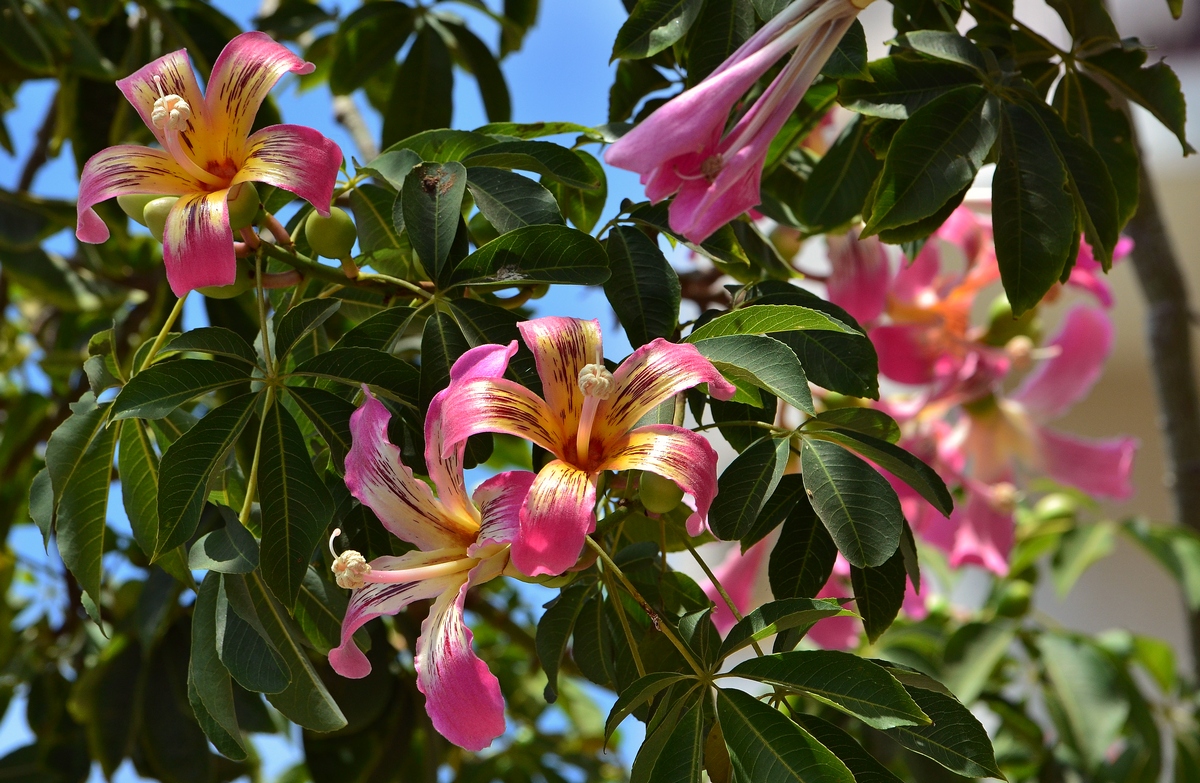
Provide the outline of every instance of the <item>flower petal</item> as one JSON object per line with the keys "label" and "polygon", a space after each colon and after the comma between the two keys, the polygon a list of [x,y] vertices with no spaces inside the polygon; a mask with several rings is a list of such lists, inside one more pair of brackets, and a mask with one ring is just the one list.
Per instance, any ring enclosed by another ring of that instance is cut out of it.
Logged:
{"label": "flower petal", "polygon": [[[857,617],[837,616],[820,619],[808,632],[805,637],[822,649],[833,650],[849,650],[857,647],[861,636],[861,622]],[[817,594],[815,598],[841,598],[851,594],[851,590],[844,577],[839,576],[836,571]]]}
{"label": "flower petal", "polygon": [[226,157],[238,159],[241,146],[247,138],[263,99],[285,73],[307,74],[315,70],[315,65],[305,61],[262,32],[247,32],[234,37],[225,47],[214,64],[207,88],[206,107],[212,131],[226,141]]}
{"label": "flower petal", "polygon": [[578,429],[584,399],[578,384],[579,373],[585,365],[603,362],[601,329],[598,321],[559,317],[544,317],[517,324],[524,341],[534,355],[538,373],[543,385],[542,395],[555,419],[560,422],[561,431],[573,435]]}
{"label": "flower petal", "polygon": [[203,191],[203,187],[183,171],[165,151],[134,145],[121,145],[104,149],[91,157],[81,171],[77,209],[77,237],[81,242],[100,243],[109,239],[109,229],[92,208],[95,204],[117,196],[139,194],[181,195]]}
{"label": "flower petal", "polygon": [[474,636],[463,620],[463,605],[467,588],[499,574],[492,562],[484,561],[472,571],[469,580],[463,580],[457,590],[448,590],[438,597],[423,624],[414,657],[418,689],[426,696],[426,709],[435,729],[452,743],[471,751],[481,751],[505,730],[504,703],[496,677],[470,647]]}
{"label": "flower petal", "polygon": [[1044,428],[1037,428],[1034,435],[1045,471],[1055,480],[1091,494],[1118,499],[1130,498],[1134,490],[1131,480],[1132,463],[1139,441],[1130,437],[1094,440],[1073,437]]}
{"label": "flower petal", "polygon": [[1014,536],[1014,525],[1011,513],[997,509],[983,492],[972,488],[968,488],[966,500],[957,507],[951,517],[951,522],[954,526],[954,541],[950,556],[950,565],[955,568],[968,564],[979,565],[1000,576],[1008,575],[1008,556],[1012,549]]}
{"label": "flower petal", "polygon": [[638,349],[622,362],[614,374],[615,388],[612,397],[601,403],[597,413],[601,436],[607,444],[621,438],[648,412],[668,398],[682,391],[704,383],[708,383],[710,394],[717,399],[728,400],[737,391],[693,345],[672,343],[659,337]]}
{"label": "flower petal", "polygon": [[[763,560],[768,550],[774,545],[770,538],[758,542],[743,553],[736,542],[728,550],[723,561],[712,571],[740,613],[745,615],[751,608],[756,585],[762,569]],[[706,579],[700,586],[716,607],[711,617],[722,635],[726,634],[737,620],[714,584]]]}
{"label": "flower petal", "polygon": [[507,544],[513,542],[519,533],[520,511],[537,475],[528,471],[508,471],[495,476],[479,485],[473,494],[473,500],[478,505],[482,520],[477,542],[468,549],[468,554],[474,556],[478,549],[494,544]]}
{"label": "flower petal", "polygon": [[703,436],[686,429],[669,425],[648,425],[634,430],[614,445],[601,469],[608,470],[624,470],[633,469],[648,470],[673,481],[686,493],[694,497],[696,510],[687,520],[687,530],[690,535],[700,535],[709,509],[717,491],[717,453]]}
{"label": "flower petal", "polygon": [[549,406],[525,387],[503,378],[477,378],[451,385],[441,405],[455,414],[443,419],[444,433],[443,455],[456,444],[472,435],[483,432],[495,432],[506,433],[530,440],[560,456],[565,440],[558,417],[551,413]]}
{"label": "flower petal", "polygon": [[452,512],[434,497],[428,485],[414,476],[411,469],[401,462],[399,449],[388,440],[387,427],[392,413],[367,391],[364,403],[351,417],[352,447],[345,460],[346,484],[352,495],[373,510],[387,529],[395,535],[425,551],[455,546],[464,547],[475,541],[478,531],[478,525],[472,515]]}
{"label": "flower petal", "polygon": [[935,365],[939,356],[927,346],[926,337],[933,327],[901,325],[887,325],[869,330],[869,337],[875,347],[879,360],[880,373],[896,382],[911,385],[920,385],[932,382],[935,377]]}
{"label": "flower petal", "polygon": [[181,196],[170,211],[164,230],[163,256],[169,283],[176,296],[181,296],[194,289],[209,286],[225,286],[236,282],[237,267],[227,209],[227,189],[208,193],[191,193]]}
{"label": "flower petal", "polygon": [[[370,583],[353,591],[342,623],[340,644],[329,653],[330,665],[342,676],[358,680],[371,672],[370,662],[354,643],[352,636],[361,627],[375,617],[395,614],[414,601],[433,598],[448,592],[454,593],[466,579],[464,571],[451,575],[407,583]],[[398,557],[381,557],[371,562],[372,570],[397,570],[431,565],[464,556],[462,548],[426,552],[411,552]]]}
{"label": "flower petal", "polygon": [[180,130],[182,146],[188,149],[197,149],[209,133],[205,113],[205,98],[199,87],[185,49],[181,49],[165,55],[144,66],[128,77],[116,82],[117,86],[133,106],[160,144],[166,148],[164,133],[152,123],[151,116],[155,102],[163,95],[175,94],[184,99],[192,110],[187,129]]}
{"label": "flower petal", "polygon": [[703,242],[720,228],[761,203],[761,175],[766,149],[760,158],[750,159],[741,153],[739,161],[727,162],[713,184],[701,179],[684,181],[675,199],[671,202],[668,213],[671,230],[695,243]]}
{"label": "flower petal", "polygon": [[870,323],[881,315],[886,305],[890,272],[889,262],[883,246],[876,236],[860,240],[855,229],[843,236],[830,235],[827,240],[832,271],[827,282],[829,300],[843,308],[860,323]]}
{"label": "flower petal", "polygon": [[1112,349],[1114,338],[1113,326],[1106,313],[1099,308],[1078,307],[1069,312],[1060,331],[1046,346],[1060,349],[1057,355],[1040,363],[1024,380],[1011,398],[1024,406],[1033,417],[1042,421],[1060,417],[1087,395],[1102,373],[1104,364]]}
{"label": "flower petal", "polygon": [[511,547],[512,562],[522,572],[530,576],[560,574],[574,566],[584,545],[584,537],[595,529],[595,487],[593,477],[559,460],[554,460],[543,467],[535,479],[521,509],[518,534]]}
{"label": "flower petal", "polygon": [[276,125],[257,131],[246,142],[246,157],[231,183],[236,184],[247,181],[264,182],[294,193],[312,204],[319,214],[328,216],[336,179],[342,160],[342,152],[336,144],[314,129],[293,125]]}

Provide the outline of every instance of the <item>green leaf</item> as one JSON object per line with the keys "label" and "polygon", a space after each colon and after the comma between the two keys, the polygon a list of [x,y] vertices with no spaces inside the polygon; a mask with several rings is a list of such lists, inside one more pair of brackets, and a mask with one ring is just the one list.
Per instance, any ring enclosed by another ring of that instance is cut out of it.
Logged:
{"label": "green leaf", "polygon": [[387,352],[391,351],[396,341],[402,337],[410,325],[416,312],[415,308],[404,306],[393,306],[373,315],[345,333],[335,344],[334,348],[361,347]]}
{"label": "green leaf", "polygon": [[870,78],[867,67],[868,51],[864,27],[856,18],[838,43],[837,47],[821,69],[820,73],[827,78],[836,79],[857,79]]}
{"label": "green leaf", "polygon": [[287,607],[294,606],[308,563],[332,520],[334,510],[332,501],[312,466],[302,433],[291,415],[282,404],[274,404],[264,414],[259,482],[259,494],[262,511],[262,538],[261,557],[263,578],[274,594]]}
{"label": "green leaf", "polygon": [[796,721],[819,742],[836,755],[852,771],[856,783],[901,783],[900,779],[893,774],[869,753],[849,734],[833,724],[813,715],[800,713],[795,716]]}
{"label": "green leaf", "polygon": [[467,183],[467,171],[462,164],[455,162],[442,163],[426,163],[414,169],[404,181],[397,204],[403,216],[403,223],[413,248],[425,269],[438,281],[449,271],[446,267],[461,219],[462,203]]}
{"label": "green leaf", "polygon": [[1106,41],[1116,43],[1120,37],[1110,16],[1102,0],[1049,0],[1048,3],[1059,15],[1078,48],[1082,49]]}
{"label": "green leaf", "polygon": [[593,179],[600,184],[597,188],[582,189],[569,186],[549,177],[542,177],[542,184],[549,189],[556,199],[564,215],[574,226],[582,231],[590,233],[598,222],[607,201],[607,179],[601,163],[593,156],[582,150],[573,150],[574,154],[584,163]]}
{"label": "green leaf", "polygon": [[718,480],[718,493],[709,511],[709,525],[714,535],[725,540],[737,539],[752,526],[764,504],[778,485],[790,455],[790,438],[764,438],[748,448],[723,471]]}
{"label": "green leaf", "polygon": [[1064,535],[1062,542],[1053,559],[1053,579],[1056,591],[1060,599],[1064,599],[1078,580],[1090,566],[1111,554],[1115,549],[1116,526],[1110,522],[1101,522],[1076,527]]}
{"label": "green leaf", "polygon": [[755,335],[731,335],[700,340],[694,343],[698,351],[712,362],[719,371],[738,386],[748,383],[769,392],[790,405],[811,415],[815,412],[806,375],[794,352],[786,345],[771,337]]}
{"label": "green leaf", "polygon": [[1109,748],[1117,739],[1129,715],[1129,704],[1115,664],[1104,652],[1087,640],[1075,640],[1061,635],[1045,633],[1038,641],[1041,657],[1057,700],[1065,713],[1067,738],[1082,756],[1086,769],[1097,770],[1104,765]]}
{"label": "green leaf", "polygon": [[662,691],[677,683],[689,679],[689,676],[672,672],[652,672],[640,678],[623,690],[610,711],[605,724],[605,738],[610,737],[620,723],[637,708],[647,703]]}
{"label": "green leaf", "polygon": [[682,39],[700,12],[702,0],[640,0],[616,35],[610,60],[647,58],[654,55]]}
{"label": "green leaf", "polygon": [[993,219],[995,227],[996,253],[1004,288],[1016,316],[1036,305],[1061,275],[1071,249],[1076,223],[1072,199],[1067,190],[1067,172],[1057,154],[1052,140],[1029,111],[1014,104],[1005,104],[1001,122],[1000,155],[993,181]]}
{"label": "green leaf", "polygon": [[623,60],[618,63],[614,80],[609,92],[608,101],[608,122],[613,123],[629,120],[637,107],[647,95],[670,87],[671,83],[651,62],[644,60]]}
{"label": "green leaf", "polygon": [[703,780],[705,741],[706,737],[703,704],[698,702],[685,712],[673,729],[655,763],[652,778],[657,783],[699,783]]}
{"label": "green leaf", "polygon": [[48,548],[49,539],[53,531],[53,520],[55,501],[54,493],[48,468],[43,468],[35,474],[30,486],[29,493],[29,516],[38,528],[42,536],[44,548]]}
{"label": "green leaf", "polygon": [[319,327],[339,309],[342,301],[335,299],[312,299],[300,303],[289,309],[278,321],[275,331],[274,349],[278,361],[282,362],[295,345],[306,335]]}
{"label": "green leaf", "polygon": [[797,628],[802,635],[820,619],[837,616],[854,616],[852,612],[842,609],[835,601],[803,598],[786,598],[765,604],[746,615],[729,630],[717,654],[718,659],[723,659],[756,641],[760,641],[783,631]]}
{"label": "green leaf", "polygon": [[835,444],[806,438],[801,449],[801,460],[805,486],[818,516],[828,530],[839,550],[854,567],[881,566],[897,551],[903,518],[898,498],[886,479],[862,460]]}
{"label": "green leaf", "polygon": [[841,761],[809,734],[781,713],[741,691],[720,688],[717,692],[717,712],[734,767],[736,779],[761,783],[782,783],[796,781],[803,783],[855,783],[850,771]]}
{"label": "green leaf", "polygon": [[849,326],[827,315],[811,308],[795,305],[752,305],[720,315],[692,332],[685,341],[693,343],[710,338],[739,334],[758,334],[782,332],[797,330],[825,330],[850,334],[859,334]]}
{"label": "green leaf", "polygon": [[971,183],[997,138],[999,102],[981,86],[967,85],[950,90],[935,98],[912,114],[892,139],[870,208],[870,216],[862,235],[869,236],[882,230],[911,224],[936,213],[947,201]]}
{"label": "green leaf", "polygon": [[407,176],[411,171],[422,163],[422,157],[412,150],[402,148],[385,151],[367,164],[358,166],[357,173],[371,175],[386,182],[397,192],[401,189]]}
{"label": "green leaf", "polygon": [[991,742],[984,728],[969,710],[951,696],[932,690],[905,684],[909,694],[921,709],[933,722],[927,726],[905,726],[889,730],[888,734],[906,748],[932,759],[947,769],[967,777],[987,777],[1005,779],[996,764]]}
{"label": "green leaf", "polygon": [[779,485],[761,509],[755,522],[745,534],[740,537],[741,549],[743,553],[764,538],[791,516],[800,513],[806,514],[815,520],[815,514],[812,510],[804,491],[802,476],[797,473],[781,477]]}
{"label": "green leaf", "polygon": [[1171,525],[1153,525],[1144,519],[1135,519],[1123,523],[1122,529],[1143,547],[1169,571],[1179,583],[1187,605],[1193,612],[1200,608],[1200,536],[1188,529]]}
{"label": "green leaf", "polygon": [[225,526],[204,535],[193,544],[188,554],[188,567],[193,570],[205,570],[223,573],[245,574],[254,570],[259,564],[259,547],[253,536],[242,525],[233,514],[229,513],[225,518]]}
{"label": "green leaf", "polygon": [[13,193],[0,188],[0,248],[10,251],[34,249],[42,241],[61,230],[72,226],[75,220],[74,211],[68,202],[38,198],[27,193]]}
{"label": "green leaf", "polygon": [[387,148],[384,153],[409,150],[415,153],[423,160],[429,162],[444,162],[461,160],[472,152],[498,143],[497,139],[479,132],[444,129],[434,129],[415,134],[399,141]]}
{"label": "green leaf", "polygon": [[877,567],[859,568],[851,564],[851,581],[854,592],[856,606],[861,617],[870,642],[874,643],[892,623],[901,609],[907,586],[907,576],[902,547],[898,549],[885,563]]}
{"label": "green leaf", "polygon": [[630,774],[630,783],[656,783],[658,776],[657,763],[662,757],[666,747],[680,722],[680,715],[689,705],[688,700],[681,699],[655,715],[646,727],[646,738],[637,752]]}
{"label": "green leaf", "polygon": [[913,50],[927,56],[984,71],[988,69],[981,50],[969,39],[956,33],[939,30],[917,30],[897,36],[895,45]]}
{"label": "green leaf", "polygon": [[158,502],[159,529],[149,554],[152,560],[186,542],[195,531],[207,494],[207,485],[212,472],[235,442],[248,422],[259,396],[257,392],[235,398],[210,412],[184,433],[165,450],[160,467]]}
{"label": "green leaf", "polygon": [[558,673],[566,648],[585,600],[591,591],[586,584],[574,584],[562,590],[559,595],[547,609],[538,622],[536,637],[536,648],[539,660],[547,678],[547,684],[544,690],[544,697],[548,703],[554,703],[558,696]]}
{"label": "green leaf", "polygon": [[257,573],[243,577],[226,575],[224,580],[243,579],[252,599],[257,616],[275,649],[281,654],[287,664],[291,679],[290,685],[280,693],[269,695],[267,700],[287,718],[313,731],[334,731],[346,726],[346,719],[308,659],[301,634],[288,617],[285,609],[273,598]]}
{"label": "green leaf", "polygon": [[[451,55],[441,37],[433,26],[426,24],[416,35],[402,65],[396,71],[389,100],[384,111],[382,138],[383,146],[388,147],[421,131],[449,127],[452,119],[453,72]],[[377,69],[377,64],[373,63],[368,66]]]}
{"label": "green leaf", "polygon": [[361,184],[350,191],[349,197],[351,209],[354,215],[361,253],[360,263],[369,263],[374,256],[383,256],[405,252],[409,246],[406,240],[402,240],[393,224],[393,205],[396,198],[394,194],[380,186],[369,184]]}
{"label": "green leaf", "polygon": [[334,43],[334,52],[328,75],[330,90],[336,95],[345,95],[364,85],[378,70],[381,64],[393,60],[413,30],[413,13],[411,7],[402,3],[365,4],[344,19],[339,26]]}
{"label": "green leaf", "polygon": [[1163,60],[1144,68],[1147,58],[1147,51],[1139,46],[1127,47],[1121,46],[1084,59],[1080,61],[1086,68],[1097,73],[1131,100],[1146,108],[1176,136],[1181,143],[1185,156],[1196,151],[1186,140],[1186,103],[1178,77]]}
{"label": "green leaf", "polygon": [[485,44],[465,26],[445,20],[439,20],[442,24],[453,36],[458,47],[458,54],[463,58],[468,69],[474,76],[479,88],[487,117],[490,122],[505,122],[511,119],[511,102],[507,85],[496,58]]}
{"label": "green leaf", "polygon": [[135,420],[121,426],[118,467],[121,478],[123,503],[135,540],[144,552],[151,552],[159,529],[157,504],[159,465],[159,458],[151,443],[148,429],[144,422]]}
{"label": "green leaf", "polygon": [[289,386],[288,392],[306,418],[315,426],[318,432],[329,448],[331,466],[340,473],[352,444],[352,437],[350,427],[350,417],[356,409],[352,404],[332,393],[321,389],[311,387]]}
{"label": "green leaf", "polygon": [[607,255],[599,242],[581,231],[558,225],[537,225],[517,229],[487,243],[463,260],[454,273],[452,285],[490,286],[509,287],[522,284],[549,283],[584,285],[601,285],[609,278]]}
{"label": "green leaf", "polygon": [[198,721],[205,733],[221,753],[235,760],[245,759],[247,755],[236,715],[230,674],[221,662],[217,653],[216,616],[221,576],[215,572],[206,576],[199,589],[193,607],[191,630],[191,650],[188,675],[189,699]]}
{"label": "green leaf", "polygon": [[947,518],[953,510],[953,499],[943,480],[936,472],[917,457],[896,445],[863,433],[835,428],[810,430],[812,437],[829,441],[856,452],[899,478],[916,491]]}
{"label": "green leaf", "polygon": [[900,427],[890,416],[883,412],[872,408],[846,407],[824,411],[804,423],[804,429],[811,431],[829,428],[854,431],[891,444],[897,443],[901,435]]}
{"label": "green leaf", "polygon": [[810,598],[817,595],[829,579],[837,556],[837,547],[826,528],[820,521],[806,498],[795,506],[792,512],[784,522],[780,536],[772,551],[768,566],[768,575],[773,595],[780,599],[789,598]]}
{"label": "green leaf", "polygon": [[159,355],[160,357],[171,352],[200,352],[222,356],[245,362],[253,367],[258,365],[258,359],[252,346],[236,333],[226,328],[209,326],[193,329],[174,338],[167,344]]}
{"label": "green leaf", "polygon": [[217,594],[215,624],[216,649],[222,663],[237,682],[251,692],[278,693],[289,685],[290,676],[287,665],[268,639],[247,596],[239,600],[230,598],[231,591],[244,591],[244,583],[239,575],[230,580],[223,577]]}
{"label": "green leaf", "polygon": [[687,87],[693,87],[710,74],[733,54],[755,31],[756,26],[754,9],[749,0],[706,0],[698,17],[691,27],[687,40]]}
{"label": "green leaf", "polygon": [[881,165],[865,142],[870,127],[859,118],[855,118],[843,131],[832,147],[814,168],[795,207],[797,219],[812,233],[820,233],[846,224],[860,214],[871,185],[880,172]]}
{"label": "green leaf", "polygon": [[421,345],[421,357],[420,404],[423,409],[427,409],[434,395],[448,386],[450,381],[450,371],[455,361],[471,347],[452,315],[439,311],[428,318],[425,323]]}
{"label": "green leaf", "polygon": [[202,394],[248,382],[249,367],[211,360],[182,358],[153,366],[137,374],[124,387],[112,404],[112,419],[117,420],[129,418],[157,419],[167,416],[181,404]]}
{"label": "green leaf", "polygon": [[[341,625],[347,609],[349,593],[336,585],[322,579],[313,567],[309,566],[302,582],[295,610],[295,618],[305,636],[316,648],[321,655],[327,656],[329,652],[340,644]],[[370,639],[364,628],[355,634],[355,639],[365,651],[371,650]]]}
{"label": "green leaf", "polygon": [[563,224],[563,219],[553,194],[541,185],[524,176],[501,169],[479,166],[474,166],[467,170],[467,184],[476,205],[491,224],[502,234],[527,225],[552,224]]}
{"label": "green leaf", "polygon": [[997,619],[988,623],[974,622],[964,625],[955,632],[948,641],[945,648],[946,684],[964,704],[971,704],[983,691],[997,666],[1006,658],[1015,636],[1015,629],[1012,624]]}
{"label": "green leaf", "polygon": [[361,384],[369,385],[390,398],[412,406],[417,405],[418,371],[407,363],[383,351],[360,347],[333,348],[303,362],[293,370],[291,375],[331,380],[357,387]]}
{"label": "green leaf", "polygon": [[463,163],[469,167],[479,166],[530,171],[571,187],[589,191],[596,190],[601,186],[601,182],[586,163],[571,150],[551,142],[523,140],[499,142],[474,151],[464,157]]}
{"label": "green leaf", "polygon": [[637,348],[659,337],[670,339],[677,325],[681,288],[678,276],[655,241],[639,229],[629,226],[615,226],[604,241],[611,275],[604,287],[606,297],[624,328],[632,346]]}
{"label": "green leaf", "polygon": [[614,664],[614,644],[604,609],[604,603],[599,596],[594,596],[585,601],[576,620],[572,638],[572,657],[582,673],[591,681],[604,687],[612,687],[616,682],[616,672]]}
{"label": "green leaf", "polygon": [[966,68],[943,61],[934,61],[903,54],[898,54],[868,63],[869,81],[847,81],[840,85],[839,100],[845,107],[861,114],[888,119],[906,120],[919,109],[950,89],[978,82],[978,75]]}

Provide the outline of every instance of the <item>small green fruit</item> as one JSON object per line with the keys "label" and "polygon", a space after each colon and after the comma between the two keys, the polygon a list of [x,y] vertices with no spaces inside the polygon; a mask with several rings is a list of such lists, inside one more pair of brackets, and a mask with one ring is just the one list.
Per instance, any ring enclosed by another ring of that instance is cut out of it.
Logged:
{"label": "small green fruit", "polygon": [[227,199],[227,206],[231,230],[236,231],[252,225],[260,207],[260,201],[257,192],[252,183],[247,182],[236,185],[230,189]]}
{"label": "small green fruit", "polygon": [[150,202],[161,197],[155,194],[137,194],[135,195],[122,195],[117,197],[118,206],[132,219],[136,222],[144,226],[146,225],[143,215],[146,205]]}
{"label": "small green fruit", "polygon": [[250,265],[239,259],[237,267],[237,276],[235,282],[226,286],[210,286],[197,289],[204,296],[213,299],[228,299],[238,296],[254,287],[254,270]]}
{"label": "small green fruit", "polygon": [[157,241],[163,242],[165,226],[169,213],[179,198],[172,196],[168,196],[155,199],[146,204],[143,213],[143,223]]}
{"label": "small green fruit", "polygon": [[343,209],[332,207],[330,217],[323,217],[314,211],[308,217],[305,223],[306,236],[313,251],[322,256],[335,259],[340,259],[349,255],[357,238],[356,228],[349,215]]}
{"label": "small green fruit", "polygon": [[1033,587],[1029,582],[1022,580],[1017,580],[1007,583],[1003,588],[997,606],[997,615],[1005,617],[1020,617],[1026,614],[1030,608],[1033,591]]}
{"label": "small green fruit", "polygon": [[639,497],[645,509],[653,513],[667,513],[675,509],[682,499],[684,493],[673,481],[648,471],[642,473],[639,485]]}
{"label": "small green fruit", "polygon": [[1079,506],[1075,499],[1066,493],[1052,493],[1040,499],[1034,507],[1034,513],[1039,520],[1046,521],[1055,519],[1072,518],[1078,513]]}

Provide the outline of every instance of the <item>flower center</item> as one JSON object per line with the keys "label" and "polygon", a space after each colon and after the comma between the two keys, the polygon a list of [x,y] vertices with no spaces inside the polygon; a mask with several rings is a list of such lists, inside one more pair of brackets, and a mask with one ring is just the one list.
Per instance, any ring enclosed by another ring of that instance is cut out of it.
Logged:
{"label": "flower center", "polygon": [[989,499],[989,505],[999,513],[1010,514],[1015,510],[1019,496],[1019,490],[1011,482],[999,482],[991,487]]}
{"label": "flower center", "polygon": [[228,177],[223,179],[197,164],[183,148],[180,134],[191,127],[190,121],[192,114],[190,104],[178,94],[165,94],[160,77],[156,75],[154,79],[159,95],[152,107],[151,118],[152,124],[163,132],[164,143],[168,152],[177,163],[192,176],[204,184],[218,188],[228,186]]}
{"label": "flower center", "polygon": [[[346,550],[339,555],[335,553],[332,568],[337,585],[346,589],[358,589],[369,583],[408,583],[460,573],[474,567],[479,560],[466,557],[429,565],[406,569],[373,570],[371,566],[360,553],[354,550]],[[334,554],[333,541],[341,532],[340,528],[334,530],[329,540],[330,551]]]}
{"label": "flower center", "polygon": [[191,116],[191,106],[181,97],[174,94],[169,94],[158,98],[153,105],[151,118],[154,125],[165,131],[177,131],[185,128]]}
{"label": "flower center", "polygon": [[584,402],[577,433],[576,447],[578,460],[581,465],[587,462],[595,416],[600,402],[610,398],[615,392],[615,380],[613,374],[606,369],[602,363],[594,363],[583,366],[578,375],[578,385],[584,396]]}

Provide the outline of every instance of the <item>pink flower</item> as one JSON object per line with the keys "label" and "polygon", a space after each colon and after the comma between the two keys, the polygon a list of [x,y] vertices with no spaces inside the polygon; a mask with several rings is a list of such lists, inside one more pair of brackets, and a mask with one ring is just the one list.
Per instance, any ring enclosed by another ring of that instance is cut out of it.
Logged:
{"label": "pink flower", "polygon": [[76,236],[82,242],[101,243],[109,238],[109,229],[91,207],[100,202],[121,195],[149,194],[179,196],[167,219],[164,234],[164,261],[171,288],[178,297],[195,288],[230,285],[236,281],[236,263],[227,205],[229,190],[244,182],[263,182],[288,190],[310,202],[321,215],[327,215],[342,155],[337,145],[316,131],[302,126],[278,125],[250,133],[257,111],[269,91],[285,73],[309,74],[315,68],[261,32],[247,32],[232,39],[215,62],[205,95],[199,88],[184,49],[159,58],[117,84],[163,149],[126,145],[111,147],[91,157],[81,173]]}
{"label": "pink flower", "polygon": [[827,280],[828,300],[841,307],[862,324],[869,324],[879,318],[887,304],[890,273],[888,257],[882,243],[875,237],[859,240],[859,229],[853,229],[844,236],[828,235],[827,240],[831,272]]}
{"label": "pink flower", "polygon": [[[753,598],[757,581],[763,570],[764,560],[772,544],[769,537],[756,543],[743,553],[736,543],[729,549],[720,565],[713,570],[714,574],[740,613],[744,615],[753,609]],[[737,623],[734,615],[713,583],[706,579],[701,583],[701,587],[715,606],[712,618],[719,631],[724,635]]]}
{"label": "pink flower", "polygon": [[703,437],[687,429],[669,425],[635,426],[639,420],[661,402],[688,388],[707,382],[711,396],[728,400],[736,390],[693,346],[657,339],[636,350],[611,374],[604,366],[599,322],[548,316],[519,324],[522,337],[534,354],[543,389],[543,398],[514,382],[496,376],[451,382],[445,405],[456,414],[446,422],[445,449],[479,432],[502,432],[525,438],[553,453],[555,458],[542,468],[520,510],[520,532],[512,547],[513,564],[527,575],[560,574],[576,563],[585,539],[595,528],[595,482],[601,472],[611,470],[647,470],[670,479],[694,499],[696,511],[687,522],[690,534],[698,535],[716,491],[716,453]]}
{"label": "pink flower", "polygon": [[[426,708],[435,728],[452,742],[470,750],[482,750],[505,730],[504,705],[497,679],[471,649],[472,634],[462,619],[466,589],[501,575],[508,568],[510,547],[518,536],[518,511],[535,477],[525,470],[502,473],[480,485],[469,500],[465,489],[462,464],[465,443],[447,444],[445,427],[453,407],[446,405],[446,389],[432,400],[425,425],[426,461],[437,496],[401,462],[399,449],[388,440],[389,411],[370,394],[351,419],[353,445],[346,459],[346,483],[354,497],[372,509],[391,533],[419,548],[399,557],[384,556],[368,563],[354,550],[336,557],[334,568],[339,586],[354,588],[342,627],[340,645],[329,653],[330,664],[341,676],[363,678],[372,670],[369,662],[351,639],[355,631],[374,617],[396,613],[415,600],[433,600],[414,653],[418,689],[426,696]],[[500,376],[516,347],[487,345],[467,351],[455,364],[450,375],[457,382]]]}
{"label": "pink flower", "polygon": [[[789,5],[735,51],[730,58],[695,87],[672,99],[611,146],[604,157],[609,164],[639,173],[648,198],[655,203],[677,193],[668,213],[672,230],[695,242],[701,242],[726,223],[759,204],[762,168],[771,142],[789,117],[859,11],[870,0],[798,0]],[[729,114],[741,97],[786,53],[793,52],[791,59],[749,110],[728,133],[724,133]]]}
{"label": "pink flower", "polygon": [[[1090,292],[1103,307],[1111,308],[1113,304],[1111,289],[1105,280],[1101,264],[1094,256],[1092,249],[1086,240],[1081,240],[1079,252],[1074,266],[1068,278],[1068,284]],[[1128,256],[1133,250],[1133,240],[1127,237],[1121,237],[1114,248],[1113,257],[1114,265]]]}

